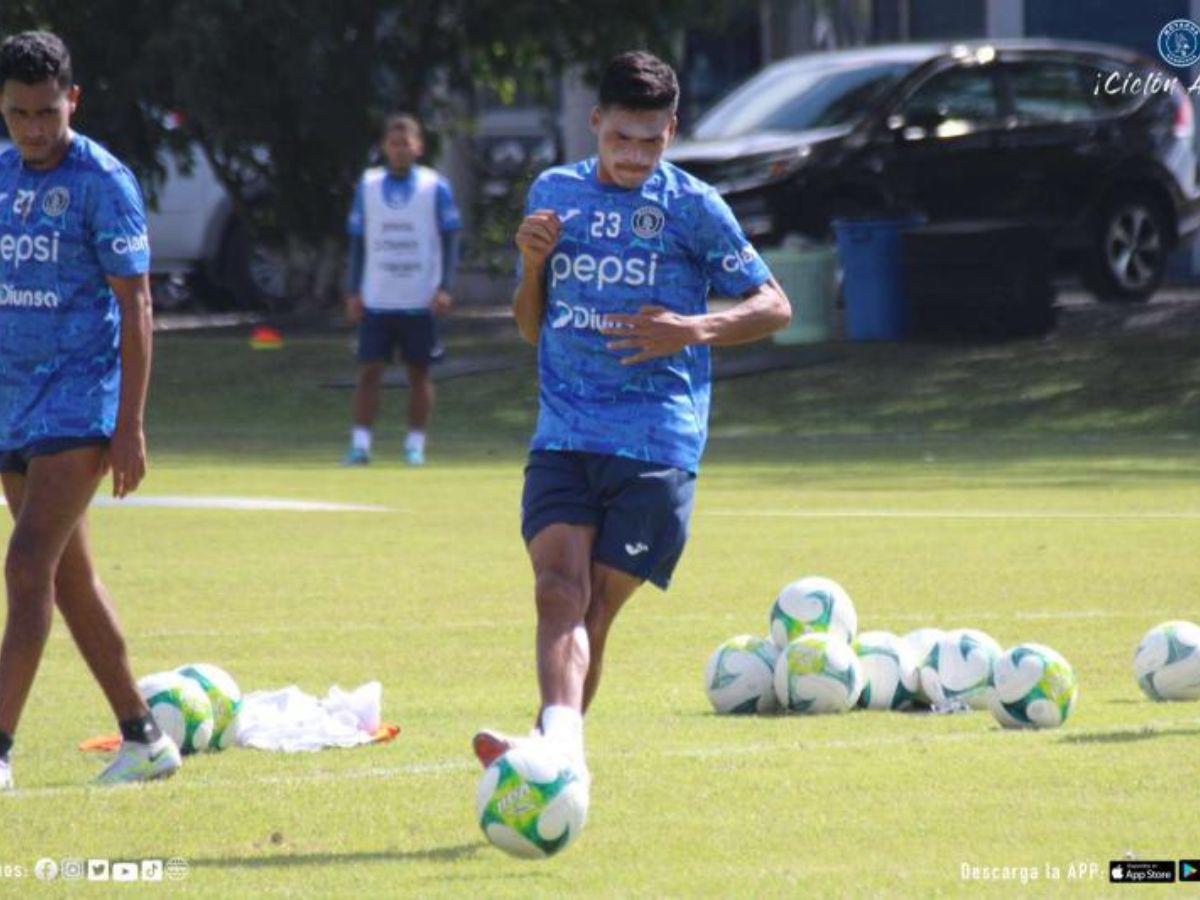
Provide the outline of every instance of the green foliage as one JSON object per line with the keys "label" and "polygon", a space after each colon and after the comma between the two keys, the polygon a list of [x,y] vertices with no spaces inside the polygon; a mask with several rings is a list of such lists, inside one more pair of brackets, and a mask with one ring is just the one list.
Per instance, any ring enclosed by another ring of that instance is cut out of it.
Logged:
{"label": "green foliage", "polygon": [[[431,116],[450,103],[455,91],[489,90],[504,100],[543,76],[580,60],[593,72],[616,50],[644,44],[670,55],[672,37],[684,24],[721,12],[721,0],[665,0],[650,7],[632,0],[607,1],[583,27],[577,4],[561,0],[540,3],[491,0],[386,0],[334,3],[323,0],[23,0],[0,5],[0,32],[43,26],[61,34],[71,47],[85,95],[78,121],[80,128],[101,139],[146,177],[160,173],[163,152],[203,152],[258,235],[290,246],[288,258],[301,265],[306,256],[295,245],[309,248],[312,268],[320,266],[323,240],[340,234],[354,183],[378,138],[378,125],[389,110],[408,109]],[[183,112],[183,129],[170,130],[166,112]]]}

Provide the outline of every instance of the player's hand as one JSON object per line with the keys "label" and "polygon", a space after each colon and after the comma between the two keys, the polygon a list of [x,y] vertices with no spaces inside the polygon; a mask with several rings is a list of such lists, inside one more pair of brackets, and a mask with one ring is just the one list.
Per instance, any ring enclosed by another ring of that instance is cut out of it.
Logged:
{"label": "player's hand", "polygon": [[621,338],[607,344],[608,349],[618,351],[633,349],[638,352],[621,358],[622,365],[632,365],[656,358],[674,355],[686,347],[698,342],[699,337],[694,317],[686,316],[672,312],[661,306],[643,306],[637,314],[605,314],[606,324],[601,330],[603,334]]}
{"label": "player's hand", "polygon": [[347,295],[345,299],[345,311],[346,317],[350,324],[358,325],[362,320],[364,315],[364,304],[361,294],[353,293]]}
{"label": "player's hand", "polygon": [[558,241],[561,228],[561,223],[556,213],[551,210],[541,209],[534,212],[524,219],[518,229],[515,240],[517,246],[522,254],[524,265],[527,270],[543,268],[546,259]]}
{"label": "player's hand", "polygon": [[124,427],[119,424],[112,437],[108,452],[112,475],[113,497],[123,498],[137,489],[145,475],[147,466],[146,457],[146,443],[143,429],[139,426]]}
{"label": "player's hand", "polygon": [[449,312],[453,306],[453,299],[449,293],[444,290],[439,289],[432,300],[430,308],[433,316],[440,316]]}

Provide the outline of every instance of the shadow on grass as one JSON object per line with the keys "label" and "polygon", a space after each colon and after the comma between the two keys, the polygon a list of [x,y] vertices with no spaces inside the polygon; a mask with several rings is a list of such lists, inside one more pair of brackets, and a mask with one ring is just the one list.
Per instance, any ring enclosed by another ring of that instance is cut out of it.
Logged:
{"label": "shadow on grass", "polygon": [[1111,744],[1132,743],[1164,737],[1191,737],[1200,735],[1200,725],[1190,727],[1156,728],[1145,728],[1135,731],[1123,730],[1098,733],[1065,736],[1059,740],[1063,743],[1082,744]]}
{"label": "shadow on grass", "polygon": [[251,869],[314,865],[320,866],[353,864],[377,862],[457,862],[470,858],[488,845],[481,840],[472,843],[410,851],[398,850],[340,853],[271,853],[258,857],[237,857],[193,858],[188,860],[190,868],[244,868]]}

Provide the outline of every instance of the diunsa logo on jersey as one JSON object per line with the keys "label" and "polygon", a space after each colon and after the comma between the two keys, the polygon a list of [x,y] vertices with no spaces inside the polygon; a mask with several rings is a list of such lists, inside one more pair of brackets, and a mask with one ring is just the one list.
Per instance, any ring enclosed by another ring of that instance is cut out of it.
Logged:
{"label": "diunsa logo on jersey", "polygon": [[51,217],[57,217],[63,215],[70,205],[70,194],[67,188],[61,186],[57,186],[50,189],[45,195],[42,202],[42,210],[45,215]]}
{"label": "diunsa logo on jersey", "polygon": [[632,216],[632,228],[635,235],[643,239],[650,239],[659,235],[663,230],[665,223],[665,214],[660,207],[649,205],[639,208]]}

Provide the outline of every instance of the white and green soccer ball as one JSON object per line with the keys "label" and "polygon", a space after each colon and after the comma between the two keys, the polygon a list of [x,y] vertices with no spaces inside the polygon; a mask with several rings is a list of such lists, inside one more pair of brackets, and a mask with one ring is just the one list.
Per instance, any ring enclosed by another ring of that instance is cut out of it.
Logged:
{"label": "white and green soccer ball", "polygon": [[880,710],[905,710],[913,708],[918,700],[917,693],[919,680],[917,658],[905,640],[887,631],[869,631],[859,634],[852,645],[860,663],[865,681],[858,703],[859,707]]}
{"label": "white and green soccer ball", "polygon": [[994,666],[1002,651],[998,643],[987,634],[976,629],[963,628],[946,632],[941,639],[932,645],[920,667],[920,683],[922,692],[935,710],[950,710],[958,708],[988,709],[988,694],[991,690]]}
{"label": "white and green soccer ball", "polygon": [[183,755],[204,751],[208,748],[213,732],[213,713],[211,704],[203,689],[194,681],[174,671],[167,671],[146,676],[138,681],[137,687],[159,727],[176,745]]}
{"label": "white and green soccer ball", "polygon": [[1037,643],[1025,643],[1005,651],[995,663],[992,690],[989,697],[989,707],[995,719],[1005,728],[1055,728],[1061,726],[1073,711],[1078,695],[1078,683],[1072,667],[1063,656],[1051,648]]}
{"label": "white and green soccer ball", "polygon": [[1163,623],[1149,630],[1138,644],[1134,656],[1134,674],[1140,687],[1147,696],[1156,701],[1200,699],[1200,625],[1187,621],[1178,620]]}
{"label": "white and green soccer ball", "polygon": [[212,707],[214,724],[209,749],[220,750],[232,745],[237,728],[231,727],[242,706],[242,692],[234,679],[224,670],[214,665],[205,663],[196,663],[179,667],[176,672],[194,681],[203,689],[209,700]]}
{"label": "white and green soccer ball", "polygon": [[[942,639],[945,633],[942,629],[930,627],[922,627],[913,630],[903,636],[903,640],[908,644],[919,667],[921,663],[926,659],[932,646]],[[918,705],[929,706],[932,702],[922,689],[918,676],[917,699]]]}
{"label": "white and green soccer ball", "polygon": [[851,647],[842,640],[824,633],[809,633],[796,638],[781,652],[776,664],[774,679],[775,691],[780,705],[789,711],[808,714],[841,713],[854,707],[864,687],[864,678],[860,662]]}
{"label": "white and green soccer ball", "polygon": [[720,714],[768,713],[778,708],[774,687],[774,668],[779,652],[771,640],[751,635],[741,635],[730,639],[719,645],[709,658],[704,673],[707,696],[714,710]]}
{"label": "white and green soccer ball", "polygon": [[563,754],[543,739],[534,738],[510,749],[487,767],[477,787],[476,807],[479,825],[490,842],[510,855],[531,859],[547,858],[561,851],[577,837],[585,824],[589,791],[585,773],[579,772]]}
{"label": "white and green soccer ball", "polygon": [[778,595],[770,611],[769,623],[770,635],[776,646],[781,650],[799,636],[809,633],[827,633],[847,643],[853,641],[857,631],[857,613],[849,595],[836,581],[820,576],[807,576],[785,586]]}

